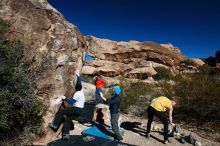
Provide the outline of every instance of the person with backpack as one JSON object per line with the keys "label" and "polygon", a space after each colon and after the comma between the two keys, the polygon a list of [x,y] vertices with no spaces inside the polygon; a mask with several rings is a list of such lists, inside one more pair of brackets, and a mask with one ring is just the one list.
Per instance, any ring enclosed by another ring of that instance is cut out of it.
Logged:
{"label": "person with backpack", "polygon": [[150,103],[150,104],[147,110],[148,114],[148,119],[147,128],[146,137],[149,138],[150,136],[151,125],[153,121],[154,116],[158,117],[160,120],[164,125],[164,143],[167,144],[169,142],[168,137],[168,122],[166,114],[167,111],[169,116],[169,121],[172,126],[176,126],[175,125],[173,122],[172,114],[173,110],[173,106],[174,107],[176,106],[176,102],[173,100],[168,99],[167,97],[161,96],[156,98]]}
{"label": "person with backpack", "polygon": [[110,112],[111,118],[111,123],[112,129],[115,135],[114,134],[114,139],[119,141],[123,140],[123,138],[120,133],[120,129],[119,125],[118,121],[119,123],[120,109],[119,111],[121,100],[121,90],[120,86],[114,86],[113,89],[114,93],[112,97],[107,99],[106,99],[102,93],[101,92],[100,96],[105,102],[105,103],[109,105]]}
{"label": "person with backpack", "polygon": [[83,108],[84,108],[85,98],[84,93],[82,89],[82,83],[79,74],[78,70],[77,72],[76,70],[77,82],[75,86],[75,92],[72,98],[67,98],[62,100],[64,100],[64,105],[66,104],[73,105],[71,106],[66,106],[66,107],[59,110],[54,119],[52,123],[49,123],[49,127],[56,132],[59,128],[63,121],[64,125],[62,131],[62,139],[67,140],[69,139],[69,131],[71,128],[73,117],[75,118],[81,116]]}

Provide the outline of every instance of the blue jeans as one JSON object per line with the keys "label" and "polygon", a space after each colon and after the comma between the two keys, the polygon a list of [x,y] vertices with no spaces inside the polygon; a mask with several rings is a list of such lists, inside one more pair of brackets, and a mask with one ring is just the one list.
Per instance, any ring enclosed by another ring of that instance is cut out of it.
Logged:
{"label": "blue jeans", "polygon": [[102,88],[98,88],[97,90],[96,88],[95,96],[96,100],[96,104],[102,103],[103,105],[104,101],[101,97],[100,94],[101,93],[105,92],[104,91],[104,89]]}
{"label": "blue jeans", "polygon": [[54,124],[57,128],[58,129],[62,122],[63,124],[64,122],[64,128],[63,126],[62,133],[65,134],[69,134],[69,129],[70,131],[71,127],[73,116],[75,117],[79,117],[82,113],[83,108],[82,110],[82,108],[75,107],[72,107],[68,108],[60,109],[56,115],[54,120],[53,122],[53,126]]}
{"label": "blue jeans", "polygon": [[119,113],[114,113],[116,114],[111,114],[111,121],[112,129],[117,139],[122,139],[122,137],[120,133],[119,124],[118,122],[119,118]]}

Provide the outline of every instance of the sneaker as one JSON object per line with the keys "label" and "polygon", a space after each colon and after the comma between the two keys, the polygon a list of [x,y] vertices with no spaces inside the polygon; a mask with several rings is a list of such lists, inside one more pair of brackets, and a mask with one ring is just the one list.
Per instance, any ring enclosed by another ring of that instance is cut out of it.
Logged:
{"label": "sneaker", "polygon": [[164,144],[168,144],[172,142],[169,140],[164,140],[163,144],[164,142]]}
{"label": "sneaker", "polygon": [[114,139],[116,141],[122,141],[123,139],[123,137],[121,136],[115,136]]}
{"label": "sneaker", "polygon": [[124,128],[120,128],[120,134],[123,136],[125,132]]}
{"label": "sneaker", "polygon": [[68,135],[70,134],[63,134],[62,136],[62,140],[68,140],[70,136]]}
{"label": "sneaker", "polygon": [[53,123],[49,123],[48,125],[52,130],[56,131],[57,129],[57,125],[56,127]]}
{"label": "sneaker", "polygon": [[69,123],[72,124],[70,126],[70,130],[74,130],[75,128],[74,127],[74,123],[73,122]]}
{"label": "sneaker", "polygon": [[195,144],[195,140],[190,134],[189,136],[185,136],[185,140],[189,143],[194,145]]}

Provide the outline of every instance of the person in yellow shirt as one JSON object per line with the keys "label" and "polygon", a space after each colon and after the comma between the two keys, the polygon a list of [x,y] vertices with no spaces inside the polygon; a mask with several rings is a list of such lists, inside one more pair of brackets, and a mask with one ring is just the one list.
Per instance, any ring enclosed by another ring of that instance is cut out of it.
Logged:
{"label": "person in yellow shirt", "polygon": [[174,126],[173,120],[172,117],[173,107],[176,106],[176,102],[167,98],[168,97],[160,96],[153,100],[148,108],[147,113],[148,111],[148,116],[147,131],[146,136],[148,139],[150,135],[151,125],[153,121],[153,117],[155,116],[159,118],[160,120],[164,125],[164,142],[165,144],[168,143],[168,120],[166,116],[166,112],[170,113],[169,114],[169,121],[172,126]]}

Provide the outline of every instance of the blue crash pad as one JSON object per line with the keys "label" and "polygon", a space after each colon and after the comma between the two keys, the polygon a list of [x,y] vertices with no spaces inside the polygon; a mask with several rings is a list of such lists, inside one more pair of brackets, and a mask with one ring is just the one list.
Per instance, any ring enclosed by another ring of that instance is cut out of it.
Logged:
{"label": "blue crash pad", "polygon": [[51,142],[46,145],[51,146],[136,146],[138,145],[134,145],[125,143],[112,140],[109,140],[93,136],[87,135],[71,135],[69,140],[65,140],[59,139]]}
{"label": "blue crash pad", "polygon": [[106,139],[110,139],[110,140],[114,139],[113,136],[114,136],[112,132],[111,131],[107,126],[101,125],[100,125],[97,124],[93,126],[82,131],[82,134],[90,135]]}

